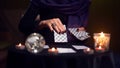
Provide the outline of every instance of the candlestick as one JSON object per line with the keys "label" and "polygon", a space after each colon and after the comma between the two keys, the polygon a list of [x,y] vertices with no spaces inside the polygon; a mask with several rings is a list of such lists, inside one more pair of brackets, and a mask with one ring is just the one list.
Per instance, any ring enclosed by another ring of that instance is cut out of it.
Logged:
{"label": "candlestick", "polygon": [[21,49],[21,50],[25,49],[25,46],[20,43],[17,45],[16,46],[17,49]]}
{"label": "candlestick", "polygon": [[48,49],[48,51],[49,53],[56,54],[58,53],[58,50],[57,49],[53,47],[54,48]]}
{"label": "candlestick", "polygon": [[89,54],[93,54],[94,52],[91,48],[87,48],[83,50],[85,52],[83,53]]}

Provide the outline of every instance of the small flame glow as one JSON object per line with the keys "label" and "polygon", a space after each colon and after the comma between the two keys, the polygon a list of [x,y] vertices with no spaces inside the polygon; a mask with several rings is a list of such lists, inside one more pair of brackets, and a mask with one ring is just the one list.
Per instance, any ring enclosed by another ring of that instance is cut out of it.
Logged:
{"label": "small flame glow", "polygon": [[99,49],[102,49],[101,45],[100,47],[99,45]]}
{"label": "small flame glow", "polygon": [[87,48],[87,51],[90,51],[90,48]]}
{"label": "small flame glow", "polygon": [[101,32],[100,35],[102,37],[104,37],[105,36],[103,32]]}
{"label": "small flame glow", "polygon": [[22,44],[20,42],[18,46],[22,46]]}
{"label": "small flame glow", "polygon": [[50,50],[55,51],[56,49],[54,47]]}

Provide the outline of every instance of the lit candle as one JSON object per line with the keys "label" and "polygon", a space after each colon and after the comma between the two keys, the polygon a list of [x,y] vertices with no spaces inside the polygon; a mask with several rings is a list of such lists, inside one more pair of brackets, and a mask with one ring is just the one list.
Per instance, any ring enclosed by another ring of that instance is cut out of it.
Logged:
{"label": "lit candle", "polygon": [[87,50],[88,52],[92,49],[88,48],[87,48],[86,52]]}
{"label": "lit candle", "polygon": [[54,48],[48,49],[49,54],[50,53],[57,54],[58,52],[58,50],[57,49],[53,47]]}
{"label": "lit candle", "polygon": [[87,49],[84,49],[84,53],[89,54],[93,54],[95,52],[91,49],[89,48],[85,48]]}
{"label": "lit candle", "polygon": [[17,45],[16,46],[17,49],[21,49],[21,50],[25,49],[25,46],[20,43]]}
{"label": "lit candle", "polygon": [[110,34],[105,33],[101,32],[102,33],[95,33],[94,36],[95,44],[95,48],[96,52],[103,52],[108,50],[109,46]]}
{"label": "lit candle", "polygon": [[106,50],[100,46],[95,48],[96,52],[104,52]]}

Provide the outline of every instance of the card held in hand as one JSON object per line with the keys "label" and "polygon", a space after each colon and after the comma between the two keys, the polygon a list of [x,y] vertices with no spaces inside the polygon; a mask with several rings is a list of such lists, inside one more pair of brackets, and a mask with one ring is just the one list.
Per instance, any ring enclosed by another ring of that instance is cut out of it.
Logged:
{"label": "card held in hand", "polygon": [[[54,32],[54,42],[59,43],[64,43],[68,42],[67,35],[67,33],[66,32],[62,34],[60,34],[55,31]],[[64,27],[66,28],[65,25]]]}

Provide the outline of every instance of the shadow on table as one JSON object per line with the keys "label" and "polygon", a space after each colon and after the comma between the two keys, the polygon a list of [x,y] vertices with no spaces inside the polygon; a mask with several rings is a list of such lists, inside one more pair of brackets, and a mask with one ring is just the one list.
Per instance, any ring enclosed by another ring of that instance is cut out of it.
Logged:
{"label": "shadow on table", "polygon": [[116,68],[120,68],[120,54],[116,53],[114,53],[114,56]]}

